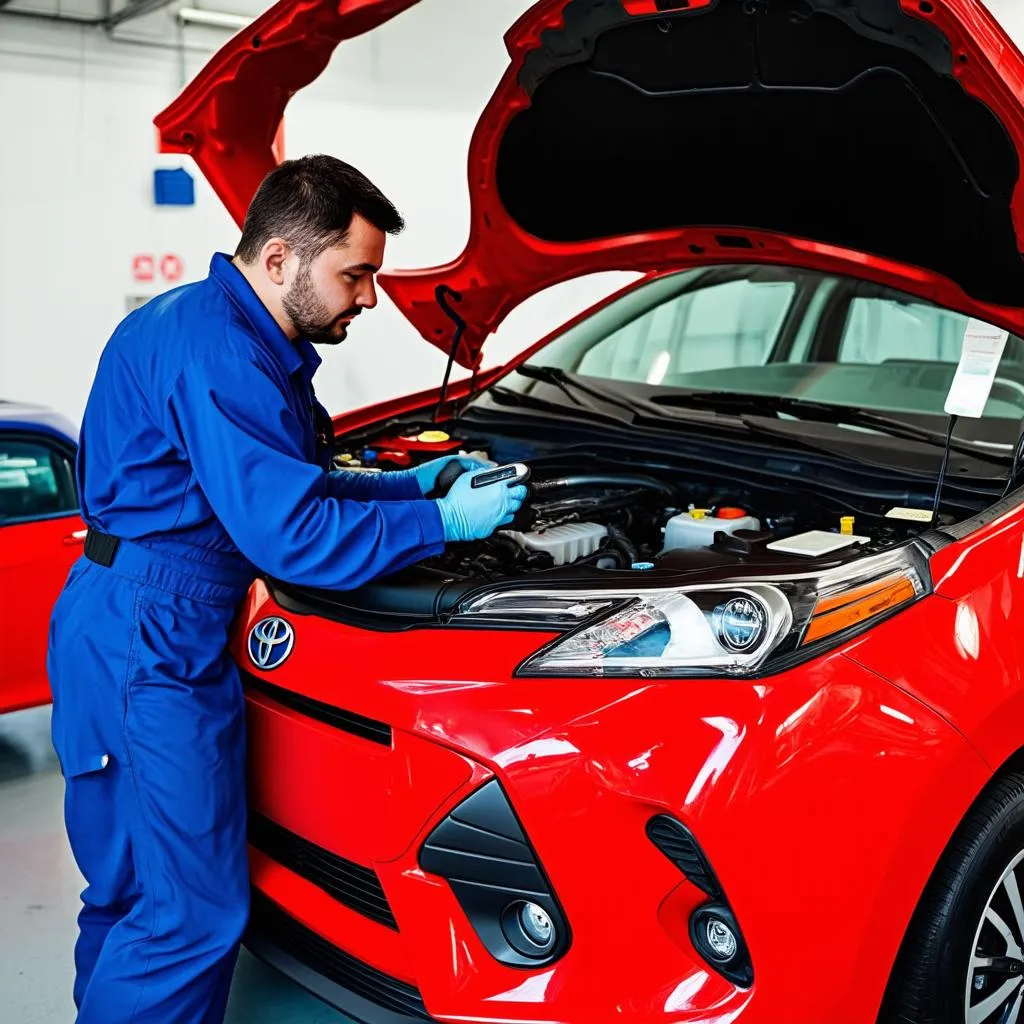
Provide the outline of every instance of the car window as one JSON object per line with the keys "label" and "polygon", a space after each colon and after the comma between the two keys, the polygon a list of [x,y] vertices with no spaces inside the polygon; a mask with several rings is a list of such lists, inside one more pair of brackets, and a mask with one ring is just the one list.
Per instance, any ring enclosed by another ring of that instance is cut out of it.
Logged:
{"label": "car window", "polygon": [[[851,301],[839,348],[839,362],[878,364],[888,362],[921,361],[955,363],[959,361],[968,318],[961,314],[923,303],[893,300],[882,297],[858,297]],[[1020,360],[1020,339],[1012,338],[1003,358]]]}
{"label": "car window", "polygon": [[795,281],[769,281],[734,280],[686,291],[666,300],[623,325],[583,352],[576,370],[582,374],[658,385],[674,373],[715,370],[728,367],[763,365],[774,346],[796,290]]}
{"label": "car window", "polygon": [[5,434],[0,431],[0,526],[73,513],[77,510],[78,504],[71,458],[44,439],[34,439],[23,434]]}
{"label": "car window", "polygon": [[[631,384],[783,397],[944,420],[944,404],[958,365],[968,317],[891,289],[842,276],[821,274],[801,269],[753,264],[698,268],[645,281],[558,336],[531,358],[532,363]],[[1024,340],[1010,336],[982,421],[961,424],[961,431],[1004,445],[1015,441],[1024,414]],[[507,381],[509,387],[525,389],[535,385],[523,377]]]}
{"label": "car window", "polygon": [[[869,297],[857,296],[850,303],[838,350],[838,363],[851,366],[851,372],[843,372],[843,382],[854,380],[852,367],[878,367],[880,374],[862,376],[866,385],[872,392],[864,397],[864,405],[877,404],[880,400],[899,409],[937,413],[943,411],[937,399],[944,398],[959,362],[969,318],[960,313],[902,297]],[[1019,420],[1024,412],[1024,340],[1014,335],[1009,335],[985,412],[986,417]],[[901,400],[899,388],[905,388],[907,394]]]}

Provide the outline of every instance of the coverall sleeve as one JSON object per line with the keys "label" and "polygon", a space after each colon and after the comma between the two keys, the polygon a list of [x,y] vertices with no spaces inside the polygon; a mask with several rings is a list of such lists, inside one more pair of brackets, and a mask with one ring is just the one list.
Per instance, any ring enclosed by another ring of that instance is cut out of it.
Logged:
{"label": "coverall sleeve", "polygon": [[186,452],[198,482],[213,511],[241,552],[264,573],[287,582],[331,589],[350,589],[443,550],[444,540],[440,515],[434,502],[425,500],[370,502],[341,499],[329,493],[327,472],[304,459],[302,427],[279,387],[263,369],[243,355],[227,354],[187,364],[179,373],[169,393],[166,406],[168,433]]}
{"label": "coverall sleeve", "polygon": [[371,501],[420,500],[422,496],[419,486],[414,477],[397,472],[366,473],[341,470],[329,473],[327,484],[328,494],[334,497],[354,500]]}

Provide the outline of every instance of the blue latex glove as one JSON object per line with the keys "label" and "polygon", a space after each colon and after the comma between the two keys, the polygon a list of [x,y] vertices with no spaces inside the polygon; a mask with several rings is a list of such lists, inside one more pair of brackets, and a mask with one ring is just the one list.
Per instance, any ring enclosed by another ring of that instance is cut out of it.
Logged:
{"label": "blue latex glove", "polygon": [[471,485],[472,479],[484,470],[480,469],[476,472],[470,471],[458,478],[445,497],[436,501],[440,513],[446,542],[479,540],[490,536],[499,526],[508,525],[527,497],[527,488],[522,485],[511,487],[501,482],[474,489]]}
{"label": "blue latex glove", "polygon": [[434,489],[439,475],[444,468],[451,462],[457,462],[469,471],[478,470],[483,467],[491,466],[495,464],[477,458],[465,456],[444,456],[407,470],[399,471],[404,475],[409,475],[415,478],[421,493],[424,497]]}

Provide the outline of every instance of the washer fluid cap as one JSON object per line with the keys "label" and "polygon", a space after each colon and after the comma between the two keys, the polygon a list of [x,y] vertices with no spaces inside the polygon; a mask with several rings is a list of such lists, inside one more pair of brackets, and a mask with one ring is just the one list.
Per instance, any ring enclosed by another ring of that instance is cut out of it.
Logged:
{"label": "washer fluid cap", "polygon": [[708,510],[694,508],[689,511],[689,515],[692,519],[699,520],[703,520],[706,516]]}
{"label": "washer fluid cap", "polygon": [[720,507],[715,514],[715,518],[730,520],[743,518],[747,516],[747,512],[741,508],[733,507]]}
{"label": "washer fluid cap", "polygon": [[450,440],[450,435],[444,431],[440,430],[428,430],[421,433],[417,436],[417,440],[424,443],[443,443]]}

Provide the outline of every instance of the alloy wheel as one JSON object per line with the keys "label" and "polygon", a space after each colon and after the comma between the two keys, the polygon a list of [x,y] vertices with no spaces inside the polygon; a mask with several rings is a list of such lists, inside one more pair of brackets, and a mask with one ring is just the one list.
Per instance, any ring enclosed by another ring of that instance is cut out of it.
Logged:
{"label": "alloy wheel", "polygon": [[1006,868],[984,906],[973,944],[964,1002],[965,1024],[1024,1024],[1024,880],[1024,851],[1020,851]]}

